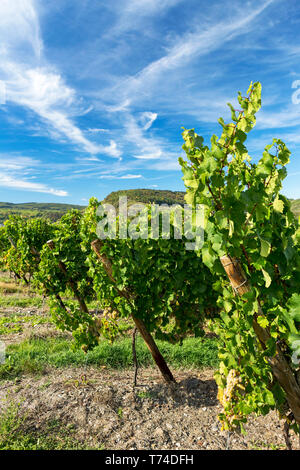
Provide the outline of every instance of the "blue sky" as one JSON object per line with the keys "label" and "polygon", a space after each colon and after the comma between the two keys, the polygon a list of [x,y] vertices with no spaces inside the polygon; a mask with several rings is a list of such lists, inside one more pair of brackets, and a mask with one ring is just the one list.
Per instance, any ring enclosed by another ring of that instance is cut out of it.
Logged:
{"label": "blue sky", "polygon": [[249,136],[248,145],[250,154],[256,161],[274,136],[283,139],[292,152],[289,174],[284,184],[283,193],[289,197],[300,198],[300,5],[298,0],[214,1],[190,0],[58,0],[47,2],[40,0],[0,0],[0,201],[19,202],[35,201],[86,204],[91,195],[102,199],[113,190],[141,188],[184,190],[178,158],[182,153],[181,126],[193,128],[208,141],[212,133],[220,134],[219,116],[229,119],[226,102],[236,103],[237,90],[245,93],[251,80],[262,82],[262,109],[257,116],[257,126]]}

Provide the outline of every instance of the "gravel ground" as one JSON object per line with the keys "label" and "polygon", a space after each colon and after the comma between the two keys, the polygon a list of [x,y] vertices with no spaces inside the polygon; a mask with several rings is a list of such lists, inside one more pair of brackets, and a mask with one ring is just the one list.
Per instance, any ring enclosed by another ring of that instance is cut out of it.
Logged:
{"label": "gravel ground", "polygon": [[[21,409],[26,417],[24,432],[46,432],[50,422],[59,422],[62,429],[70,427],[74,430],[74,438],[82,443],[88,448],[101,448],[111,450],[178,450],[269,449],[285,449],[283,434],[283,421],[279,420],[275,412],[271,412],[268,416],[255,418],[251,417],[246,425],[247,435],[234,434],[230,436],[220,430],[220,424],[217,417],[221,410],[217,397],[217,389],[211,369],[173,371],[178,385],[167,386],[156,369],[139,369],[137,387],[133,388],[133,371],[90,367],[71,367],[59,369],[49,369],[41,376],[23,376],[17,380],[0,382],[0,410],[6,407],[9,402],[21,403]],[[51,323],[32,326],[24,324],[23,332],[1,335],[0,339],[7,344],[17,343],[34,335],[44,337],[62,335]],[[36,307],[19,308],[11,307],[0,308],[0,315],[48,315],[46,304],[43,309]],[[298,439],[292,435],[293,448],[298,448]]]}
{"label": "gravel ground", "polygon": [[[22,401],[22,409],[27,415],[26,425],[30,431],[43,431],[50,421],[57,420],[64,426],[71,426],[75,431],[74,437],[88,447],[102,448],[112,450],[148,450],[157,449],[161,450],[242,449],[285,449],[285,444],[282,432],[283,424],[272,411],[267,417],[251,418],[246,426],[247,432],[246,436],[238,434],[231,435],[229,439],[227,432],[221,432],[217,416],[221,409],[216,397],[217,389],[211,369],[199,371],[175,371],[177,385],[166,386],[155,369],[139,369],[137,388],[133,388],[133,371],[127,370],[119,371],[87,367],[49,370],[45,375],[38,377],[24,377],[15,382],[2,382],[0,389],[0,407],[6,406],[7,400]],[[297,448],[297,439],[292,437],[293,447]]]}

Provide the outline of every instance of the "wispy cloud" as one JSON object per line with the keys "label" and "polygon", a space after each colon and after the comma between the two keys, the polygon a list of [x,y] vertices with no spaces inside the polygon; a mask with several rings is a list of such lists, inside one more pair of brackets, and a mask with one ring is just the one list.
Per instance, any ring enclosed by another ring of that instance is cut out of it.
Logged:
{"label": "wispy cloud", "polygon": [[107,129],[99,128],[89,128],[88,127],[87,132],[96,134],[99,133],[106,133],[111,132]]}
{"label": "wispy cloud", "polygon": [[0,187],[11,188],[17,190],[22,190],[50,194],[62,197],[69,195],[67,191],[60,189],[53,188],[46,184],[38,182],[28,181],[31,179],[36,179],[35,173],[37,169],[43,169],[43,164],[38,160],[30,157],[26,157],[18,155],[14,155],[0,154]]}
{"label": "wispy cloud", "polygon": [[5,154],[0,154],[0,168],[1,168],[9,170],[18,170],[23,171],[27,168],[31,168],[41,164],[39,160],[33,158],[15,155],[9,154],[11,155]]}
{"label": "wispy cloud", "polygon": [[172,7],[184,1],[182,0],[123,0],[117,11],[117,20],[114,26],[110,28],[109,35],[111,36],[123,33],[129,30],[140,29],[142,24],[145,19],[150,18],[158,13],[161,15]]}
{"label": "wispy cloud", "polygon": [[[145,135],[145,131],[150,128],[151,125],[157,117],[157,114],[148,112],[144,112],[142,115],[142,125],[139,125],[139,118],[134,117],[132,114],[126,114],[124,124],[126,131],[125,139],[136,147],[136,151],[133,151],[133,157],[139,159],[143,160],[160,158],[163,152],[162,147],[165,144],[162,139],[156,138],[151,136]],[[149,120],[145,123],[143,122],[146,117]]]}
{"label": "wispy cloud", "polygon": [[45,193],[50,194],[55,196],[64,197],[68,195],[67,191],[55,189],[41,183],[37,183],[29,181],[25,179],[18,179],[4,172],[0,172],[0,186],[17,190],[22,190],[41,193]]}
{"label": "wispy cloud", "polygon": [[43,46],[40,36],[40,30],[36,7],[36,0],[1,0],[0,9],[0,36],[2,39],[2,52],[7,54],[14,53],[16,49],[20,52],[20,49],[30,45],[33,50],[36,57],[40,57]]}
{"label": "wispy cloud", "polygon": [[119,180],[126,179],[139,179],[143,177],[142,175],[138,174],[129,174],[125,175],[120,175],[122,176],[114,175],[101,175],[100,174],[99,179],[121,179]]}
{"label": "wispy cloud", "polygon": [[145,112],[141,114],[140,120],[141,124],[142,122],[143,130],[147,130],[151,127],[153,123],[157,118],[158,117],[157,113],[149,112]]}
{"label": "wispy cloud", "polygon": [[[213,132],[219,134],[218,117],[231,118],[226,105],[228,101],[236,105],[236,90],[246,91],[250,81],[261,80],[263,87],[263,109],[258,113],[256,131],[249,138],[249,150],[254,159],[275,135],[285,140],[295,154],[300,142],[297,131],[300,124],[300,107],[292,104],[292,81],[300,78],[297,20],[297,0],[291,0],[288,10],[283,0],[228,0],[207,2],[203,0],[117,0],[110,2],[95,0],[82,0],[69,7],[69,1],[47,2],[40,0],[0,0],[0,77],[7,85],[7,105],[0,108],[4,124],[3,129],[2,152],[7,151],[8,159],[0,155],[0,172],[7,185],[17,181],[31,190],[69,192],[80,200],[91,195],[124,187],[137,186],[140,182],[178,189],[183,189],[178,158],[181,154],[181,126],[193,127],[208,140]],[[293,172],[299,171],[294,163]],[[21,155],[37,156],[32,158]]]}
{"label": "wispy cloud", "polygon": [[299,126],[300,124],[300,105],[296,105],[290,104],[290,105],[281,110],[276,109],[269,111],[261,110],[257,117],[257,127],[260,129],[264,129],[285,128]]}
{"label": "wispy cloud", "polygon": [[124,5],[122,11],[122,16],[126,16],[127,14],[136,16],[137,15],[142,16],[146,16],[160,12],[178,4],[184,0],[126,0],[123,5]]}
{"label": "wispy cloud", "polygon": [[[56,135],[60,135],[66,138],[79,149],[91,154],[103,153],[115,157],[119,157],[121,153],[115,142],[111,142],[107,145],[92,142],[85,136],[83,132],[73,121],[73,116],[86,114],[91,108],[83,110],[83,105],[78,98],[74,89],[68,86],[60,74],[55,68],[48,64],[45,57],[41,58],[42,42],[35,2],[34,0],[17,0],[13,2],[3,0],[0,4],[0,39],[6,46],[0,65],[1,78],[6,82],[6,98],[8,103],[12,103],[22,106],[35,112],[45,124],[49,126],[55,131]],[[26,42],[32,45],[33,53],[27,51],[25,62],[21,52]]]}
{"label": "wispy cloud", "polygon": [[165,55],[149,64],[136,74],[122,82],[120,86],[127,100],[132,100],[141,89],[142,86],[148,90],[151,82],[158,80],[161,75],[167,71],[173,70],[186,64],[194,58],[206,55],[212,52],[229,41],[248,32],[253,28],[252,24],[266,8],[277,0],[268,0],[261,3],[255,8],[249,9],[246,15],[244,11],[237,13],[236,18],[234,21],[222,20],[216,24],[205,29],[202,27],[195,31],[186,33],[183,37],[181,37],[170,47]]}

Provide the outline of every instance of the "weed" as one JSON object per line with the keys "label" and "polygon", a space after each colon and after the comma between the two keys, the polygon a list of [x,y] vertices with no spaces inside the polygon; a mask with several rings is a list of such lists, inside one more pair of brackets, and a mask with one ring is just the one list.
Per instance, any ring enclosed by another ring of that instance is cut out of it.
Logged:
{"label": "weed", "polygon": [[120,420],[124,419],[123,418],[123,411],[122,407],[119,407],[117,411],[117,414]]}
{"label": "weed", "polygon": [[143,400],[144,399],[146,399],[153,398],[153,394],[151,392],[147,391],[141,391],[137,393],[137,397]]}
{"label": "weed", "polygon": [[51,322],[50,318],[46,316],[34,315],[13,314],[8,316],[0,316],[0,334],[4,335],[5,334],[9,334],[18,332],[22,332],[25,326],[30,326],[34,327],[36,325],[43,324]]}
{"label": "weed", "polygon": [[[58,419],[51,419],[45,426],[43,431],[37,431],[32,429],[32,425],[29,424],[26,414],[22,413],[21,404],[12,402],[0,413],[0,450],[62,450],[66,449],[73,450],[87,449],[85,445],[74,438],[75,429],[73,425],[69,426],[63,426]],[[99,450],[104,449],[101,446]]]}
{"label": "weed", "polygon": [[33,306],[38,307],[42,307],[43,303],[43,298],[39,296],[29,297],[14,295],[9,296],[7,295],[0,295],[0,307],[29,307]]}
{"label": "weed", "polygon": [[[7,358],[4,364],[0,365],[0,379],[12,379],[26,373],[41,374],[50,367],[84,366],[93,365],[103,368],[128,368],[133,366],[131,343],[131,338],[122,338],[112,344],[105,340],[101,341],[97,347],[85,354],[80,350],[72,351],[71,340],[59,337],[29,339],[17,344],[8,345],[6,353]],[[218,363],[216,338],[186,338],[181,346],[158,341],[158,345],[167,362],[174,368],[180,368],[184,367],[191,368],[216,367]],[[137,353],[140,366],[146,367],[154,365],[151,355],[140,337],[137,342]]]}

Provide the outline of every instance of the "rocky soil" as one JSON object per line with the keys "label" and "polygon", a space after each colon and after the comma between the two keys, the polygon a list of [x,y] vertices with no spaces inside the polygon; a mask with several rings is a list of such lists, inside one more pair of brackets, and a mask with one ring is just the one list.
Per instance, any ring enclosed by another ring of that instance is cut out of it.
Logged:
{"label": "rocky soil", "polygon": [[[178,385],[166,386],[156,369],[139,369],[137,387],[133,387],[133,370],[113,370],[90,367],[72,367],[46,370],[43,375],[23,376],[12,381],[0,381],[0,410],[8,406],[10,402],[21,403],[21,411],[26,417],[24,432],[37,433],[47,432],[49,423],[58,423],[61,429],[72,429],[72,436],[87,448],[99,448],[111,450],[174,450],[273,449],[286,449],[283,434],[283,423],[273,411],[266,417],[250,418],[246,427],[247,435],[236,434],[230,435],[226,432],[222,432],[217,417],[221,410],[217,397],[217,389],[211,369],[173,371]],[[19,342],[32,337],[48,337],[62,334],[45,318],[45,323],[33,325],[25,324],[22,331],[0,336],[6,345]],[[32,307],[23,308],[15,307],[0,308],[0,316],[19,315],[48,317],[47,305],[42,308]],[[292,436],[293,448],[297,448],[298,444],[296,437]]]}
{"label": "rocky soil", "polygon": [[[30,432],[45,430],[48,423],[54,420],[63,426],[75,430],[74,437],[88,447],[96,448],[126,450],[157,449],[161,450],[242,449],[284,449],[285,445],[282,431],[283,425],[273,412],[266,417],[251,418],[246,426],[247,432],[245,436],[237,434],[229,436],[226,432],[221,432],[217,416],[221,409],[216,397],[217,391],[212,370],[194,371],[183,370],[176,372],[177,385],[166,386],[154,369],[139,369],[137,388],[133,388],[133,371],[121,371],[83,367],[49,370],[41,377],[24,377],[14,382],[2,382],[0,388],[0,408],[7,405],[7,399],[11,401],[22,402],[22,412],[26,412],[27,417],[26,424]],[[297,449],[296,437],[292,437],[293,445]]]}

